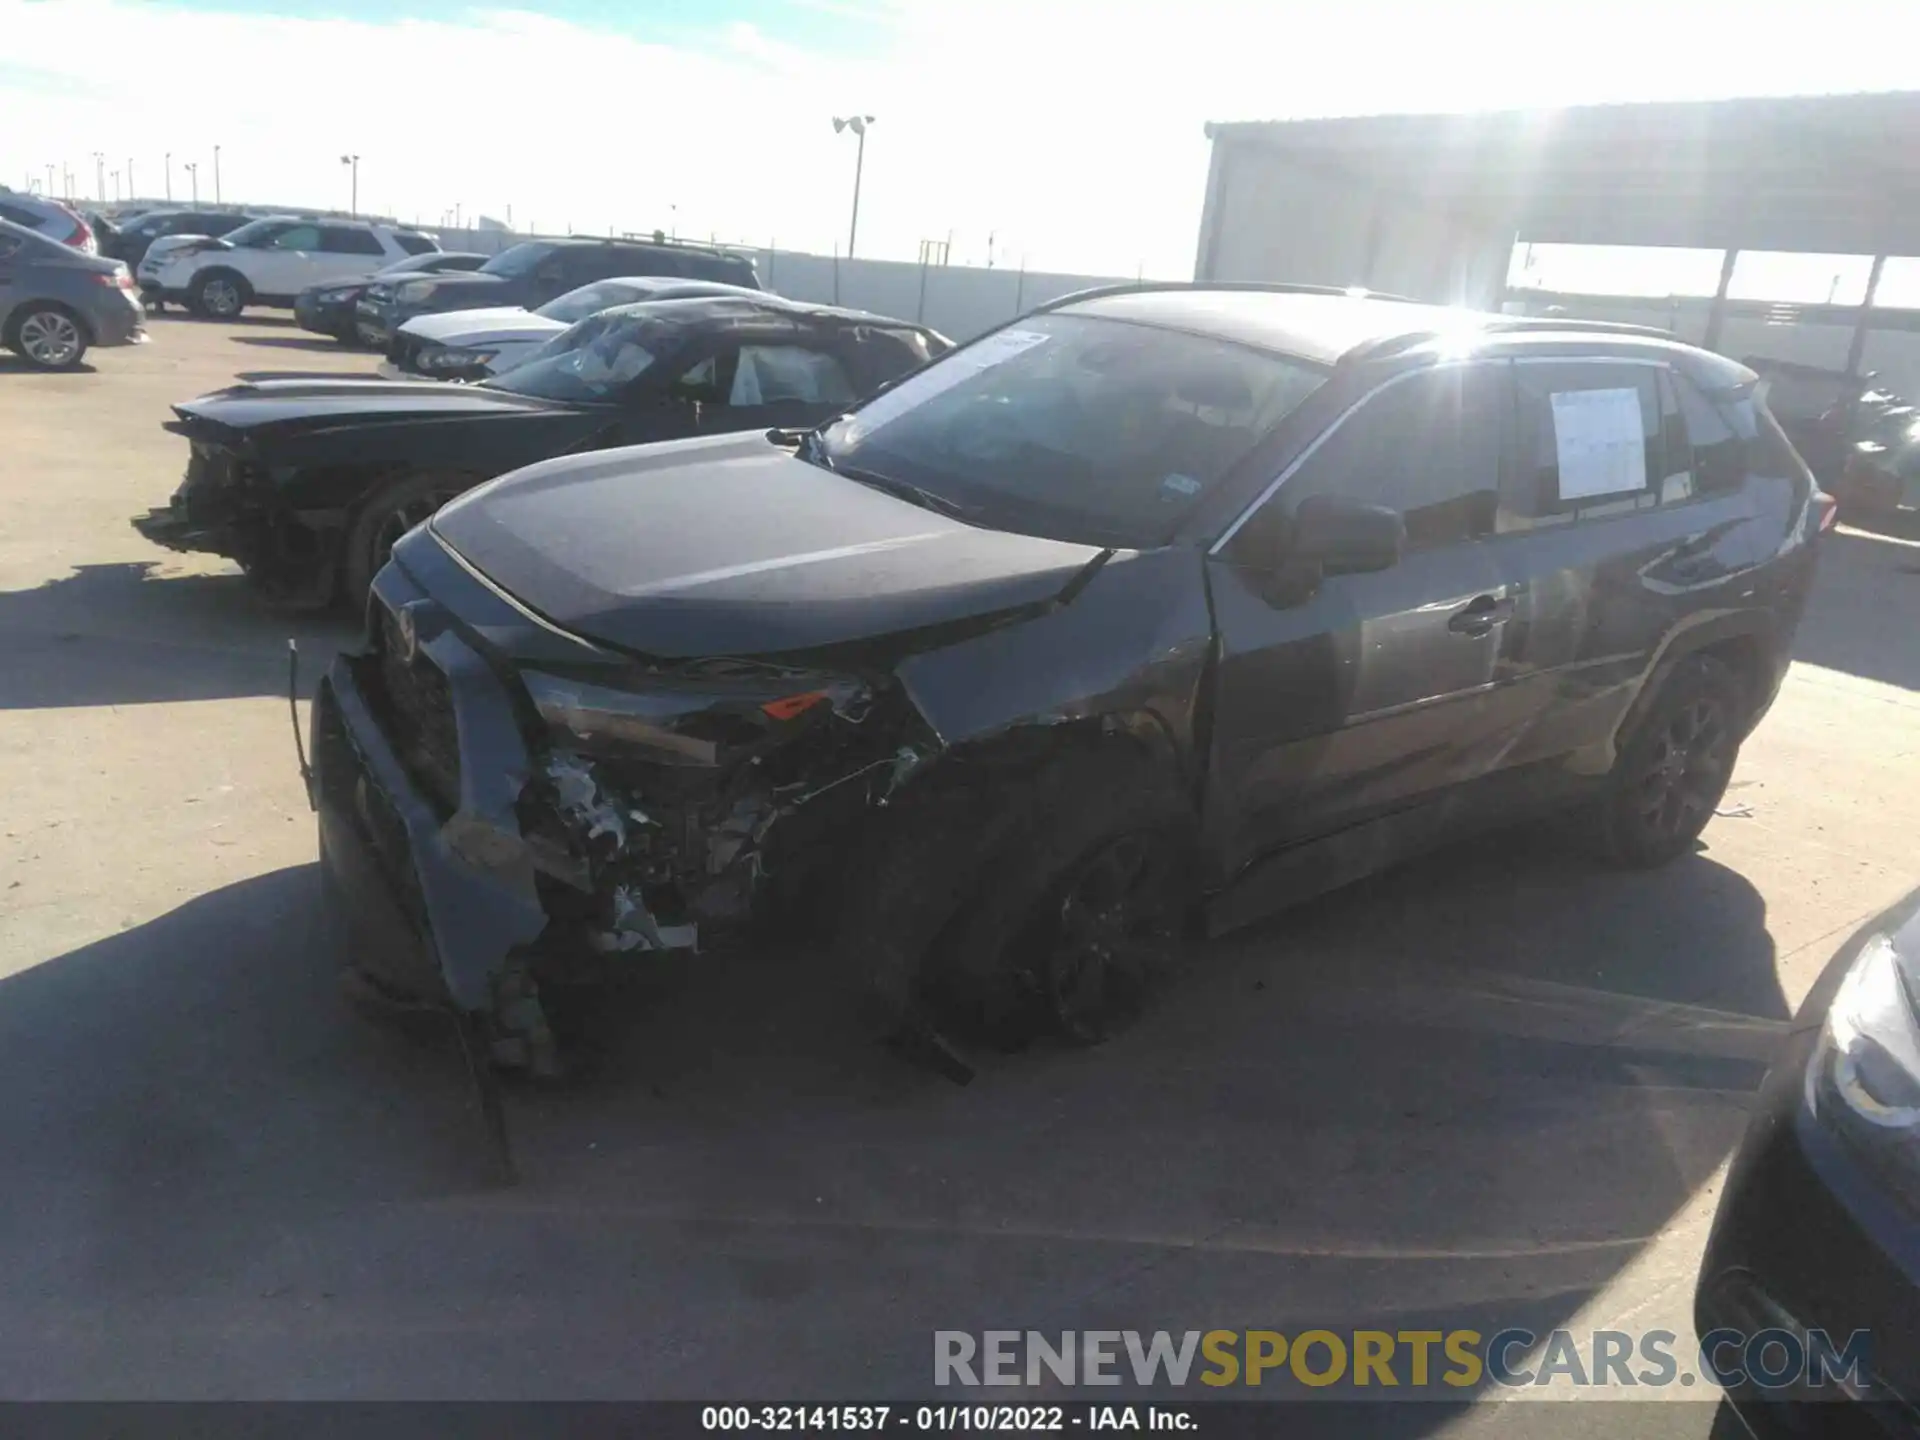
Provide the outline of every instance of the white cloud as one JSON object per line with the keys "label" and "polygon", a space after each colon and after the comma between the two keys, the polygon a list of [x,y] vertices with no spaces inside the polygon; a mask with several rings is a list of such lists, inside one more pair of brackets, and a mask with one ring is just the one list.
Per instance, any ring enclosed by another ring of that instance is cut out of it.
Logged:
{"label": "white cloud", "polygon": [[1404,0],[1354,0],[1340,8],[1242,0],[793,0],[870,36],[860,52],[809,51],[741,22],[701,38],[620,36],[523,11],[476,9],[466,22],[310,20],[209,13],[116,0],[0,1],[0,33],[9,39],[0,72],[0,177],[12,184],[66,162],[90,195],[95,149],[157,193],[163,152],[173,152],[175,195],[188,188],[179,161],[198,158],[203,196],[212,193],[211,147],[218,142],[227,197],[290,203],[346,203],[341,152],[360,152],[362,205],[432,222],[453,205],[558,229],[654,228],[821,250],[844,238],[855,146],[827,122],[855,108],[879,117],[868,140],[860,251],[911,258],[920,240],[954,237],[954,259],[979,260],[992,231],[1001,262],[1060,269],[1181,274],[1190,266],[1205,173],[1204,120],[1831,89],[1892,88],[1920,81],[1910,47],[1873,42],[1903,23],[1903,4],[1837,4],[1785,46],[1749,4],[1484,0],[1440,6]]}

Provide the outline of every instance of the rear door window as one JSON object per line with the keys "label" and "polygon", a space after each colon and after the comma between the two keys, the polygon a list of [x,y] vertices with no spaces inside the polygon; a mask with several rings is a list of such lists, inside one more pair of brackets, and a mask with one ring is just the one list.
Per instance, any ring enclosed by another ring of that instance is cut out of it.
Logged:
{"label": "rear door window", "polygon": [[1692,498],[1692,481],[1675,405],[1664,388],[1664,365],[1575,360],[1514,364],[1518,464],[1503,497],[1497,528],[1503,532],[1608,518]]}
{"label": "rear door window", "polygon": [[330,226],[322,228],[319,248],[325,253],[334,254],[380,256],[385,253],[376,237],[369,231],[351,227]]}

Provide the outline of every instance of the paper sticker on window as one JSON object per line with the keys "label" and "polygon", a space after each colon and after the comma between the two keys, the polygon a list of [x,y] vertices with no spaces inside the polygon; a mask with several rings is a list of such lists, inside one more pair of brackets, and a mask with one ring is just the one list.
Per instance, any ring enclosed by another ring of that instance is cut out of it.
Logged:
{"label": "paper sticker on window", "polygon": [[1553,392],[1551,398],[1559,476],[1558,491],[1560,499],[1571,500],[1619,494],[1646,489],[1645,445],[1640,398],[1637,388]]}
{"label": "paper sticker on window", "polygon": [[1197,493],[1202,487],[1197,479],[1182,473],[1171,473],[1162,480],[1160,490],[1162,500],[1172,500],[1187,497]]}
{"label": "paper sticker on window", "polygon": [[919,372],[865,406],[853,419],[849,437],[855,440],[898,418],[938,395],[1049,340],[1045,332],[1007,328],[943,358],[939,363]]}

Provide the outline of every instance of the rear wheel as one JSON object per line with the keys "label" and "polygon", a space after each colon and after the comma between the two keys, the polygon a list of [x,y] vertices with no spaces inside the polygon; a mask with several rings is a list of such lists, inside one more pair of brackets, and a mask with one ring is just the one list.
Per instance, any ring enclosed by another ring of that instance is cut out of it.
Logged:
{"label": "rear wheel", "polygon": [[61,307],[49,304],[37,304],[26,307],[15,316],[9,327],[7,345],[34,367],[49,370],[71,369],[79,364],[88,346],[88,338],[84,328],[75,316]]}
{"label": "rear wheel", "polygon": [[1647,869],[1664,864],[1690,849],[1713,815],[1728,786],[1744,732],[1749,701],[1733,669],[1711,655],[1685,659],[1672,671],[1618,759],[1594,814],[1600,852],[1614,864]]}
{"label": "rear wheel", "polygon": [[475,483],[474,477],[441,473],[421,473],[395,479],[382,486],[364,502],[348,534],[343,562],[346,602],[355,607],[363,606],[373,579],[386,562],[395,543],[417,524],[431,516],[439,507]]}
{"label": "rear wheel", "polygon": [[189,293],[189,302],[195,312],[205,318],[217,320],[230,320],[240,316],[251,298],[251,290],[244,278],[235,272],[223,269],[205,272],[194,280]]}

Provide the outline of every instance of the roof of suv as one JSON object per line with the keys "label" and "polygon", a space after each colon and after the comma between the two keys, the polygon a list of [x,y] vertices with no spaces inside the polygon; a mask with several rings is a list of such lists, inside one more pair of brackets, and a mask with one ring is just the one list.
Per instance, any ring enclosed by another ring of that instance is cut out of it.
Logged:
{"label": "roof of suv", "polygon": [[1688,345],[1669,332],[1647,327],[1565,317],[1523,317],[1441,306],[1397,297],[1320,286],[1169,284],[1118,287],[1069,295],[1040,308],[1094,314],[1197,333],[1287,354],[1325,365],[1354,360],[1410,355],[1418,347],[1465,334],[1510,341],[1582,342],[1681,352],[1734,373],[1743,367]]}
{"label": "roof of suv", "polygon": [[848,308],[799,301],[766,292],[752,292],[741,288],[739,293],[641,300],[602,311],[594,318],[630,314],[673,320],[686,325],[738,322],[762,316],[779,316],[826,325],[838,324],[916,333],[939,340],[943,346],[952,343],[929,327],[917,323]]}

